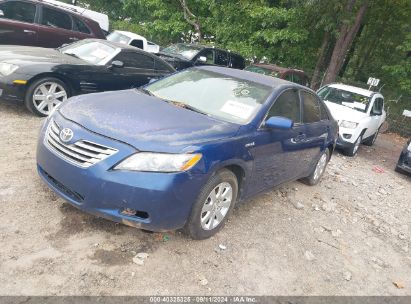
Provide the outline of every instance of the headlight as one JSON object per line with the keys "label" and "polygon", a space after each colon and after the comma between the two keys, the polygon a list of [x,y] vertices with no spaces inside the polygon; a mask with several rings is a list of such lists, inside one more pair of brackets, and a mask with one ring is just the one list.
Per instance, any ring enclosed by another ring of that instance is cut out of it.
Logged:
{"label": "headlight", "polygon": [[355,129],[358,125],[358,123],[349,121],[342,120],[340,123],[340,127],[345,128],[351,129]]}
{"label": "headlight", "polygon": [[195,166],[202,157],[202,154],[171,154],[161,153],[141,152],[133,155],[124,160],[113,169],[118,170],[144,171],[149,172],[179,172],[188,170]]}
{"label": "headlight", "polygon": [[16,71],[19,67],[16,65],[8,63],[2,62],[0,64],[0,74],[4,76],[7,76],[11,74]]}

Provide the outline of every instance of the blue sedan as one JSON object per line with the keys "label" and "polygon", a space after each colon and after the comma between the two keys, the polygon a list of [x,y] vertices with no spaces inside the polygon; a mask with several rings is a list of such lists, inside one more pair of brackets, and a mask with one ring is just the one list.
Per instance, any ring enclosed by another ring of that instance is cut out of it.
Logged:
{"label": "blue sedan", "polygon": [[194,239],[206,239],[219,231],[237,203],[285,182],[300,179],[313,186],[318,183],[334,150],[338,131],[338,126],[318,96],[308,88],[286,81],[250,72],[217,67],[206,66],[188,69],[157,81],[139,89],[77,96],[62,104],[45,122],[41,132],[37,150],[37,164],[39,174],[48,186],[72,205],[91,214],[147,230],[158,231],[182,229]]}

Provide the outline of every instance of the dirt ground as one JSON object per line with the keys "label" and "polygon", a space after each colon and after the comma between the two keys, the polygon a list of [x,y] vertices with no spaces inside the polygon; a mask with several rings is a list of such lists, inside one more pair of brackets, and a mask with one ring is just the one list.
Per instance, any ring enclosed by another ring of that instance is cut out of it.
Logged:
{"label": "dirt ground", "polygon": [[[313,188],[298,182],[290,183],[266,193],[237,207],[225,229],[213,238],[203,241],[193,241],[178,232],[162,233],[148,233],[85,214],[65,203],[48,189],[37,176],[35,164],[35,150],[38,131],[42,120],[31,115],[22,106],[0,102],[0,295],[11,295],[213,295],[411,295],[411,178],[395,173],[393,169],[406,139],[384,134],[379,137],[374,148],[363,146],[356,158],[348,158],[336,153],[333,157],[322,182]],[[142,266],[133,262],[133,257],[141,252],[149,254]],[[383,173],[373,172],[375,165],[384,169]]]}

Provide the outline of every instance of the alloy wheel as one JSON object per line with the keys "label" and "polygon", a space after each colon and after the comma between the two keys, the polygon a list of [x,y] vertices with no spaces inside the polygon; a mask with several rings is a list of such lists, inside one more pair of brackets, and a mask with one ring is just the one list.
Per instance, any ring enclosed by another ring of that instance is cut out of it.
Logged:
{"label": "alloy wheel", "polygon": [[230,208],[232,202],[233,196],[233,189],[229,182],[222,182],[215,187],[210,193],[205,201],[200,215],[201,227],[205,230],[213,230],[223,221],[227,214]]}
{"label": "alloy wheel", "polygon": [[358,150],[362,140],[362,136],[359,136],[357,140],[354,145],[353,152],[353,154],[356,154]]}
{"label": "alloy wheel", "polygon": [[325,170],[327,162],[327,155],[325,152],[321,157],[317,164],[314,172],[314,176],[313,177],[315,181],[319,179],[321,177]]}
{"label": "alloy wheel", "polygon": [[49,115],[56,106],[61,103],[67,100],[67,93],[64,87],[58,83],[52,82],[46,82],[39,85],[34,91],[32,101],[33,99],[33,104],[37,111],[45,115]]}

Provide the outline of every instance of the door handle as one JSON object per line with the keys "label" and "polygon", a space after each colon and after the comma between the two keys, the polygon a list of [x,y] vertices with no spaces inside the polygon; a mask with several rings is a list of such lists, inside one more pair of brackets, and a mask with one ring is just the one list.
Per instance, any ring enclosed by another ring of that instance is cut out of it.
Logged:
{"label": "door handle", "polygon": [[291,140],[293,143],[297,143],[302,141],[306,139],[306,135],[302,133],[297,136],[291,139]]}
{"label": "door handle", "polygon": [[72,41],[78,41],[79,39],[75,37],[70,37],[69,40]]}
{"label": "door handle", "polygon": [[36,31],[28,30],[24,30],[23,32],[25,33],[32,34],[36,34]]}

